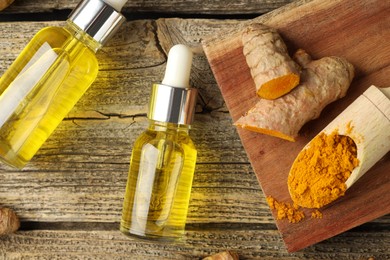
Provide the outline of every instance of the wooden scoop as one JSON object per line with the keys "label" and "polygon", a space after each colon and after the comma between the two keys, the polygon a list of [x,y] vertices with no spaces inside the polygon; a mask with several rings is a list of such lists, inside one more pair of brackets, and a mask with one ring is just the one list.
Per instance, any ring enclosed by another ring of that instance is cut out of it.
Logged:
{"label": "wooden scoop", "polygon": [[[321,134],[330,135],[336,133],[339,135],[347,136],[353,140],[356,145],[357,151],[358,166],[353,169],[349,177],[345,182],[347,190],[390,150],[390,88],[384,89],[380,89],[372,85],[314,138]],[[319,187],[314,183],[310,183],[313,187],[307,187],[308,183],[300,184],[293,180],[298,176],[294,176],[295,172],[295,166],[300,156],[306,149],[312,145],[313,139],[303,149],[295,160],[290,171],[289,176],[288,186],[291,197],[295,203],[303,207],[312,208],[320,208],[338,198],[345,190],[340,191],[336,186],[330,192],[326,189],[317,194],[312,194],[312,192],[319,192]],[[333,182],[330,180],[324,180],[324,184],[327,181]],[[290,185],[290,177],[292,182]],[[306,189],[309,190],[307,194]]]}
{"label": "wooden scoop", "polygon": [[[371,86],[360,96],[326,127],[321,131],[328,135],[337,130],[338,134],[347,136],[353,139],[357,147],[357,158],[360,164],[352,171],[350,176],[345,183],[348,189],[376,163],[385,155],[390,151],[390,88],[379,88]],[[303,148],[306,149],[310,144],[310,142]]]}

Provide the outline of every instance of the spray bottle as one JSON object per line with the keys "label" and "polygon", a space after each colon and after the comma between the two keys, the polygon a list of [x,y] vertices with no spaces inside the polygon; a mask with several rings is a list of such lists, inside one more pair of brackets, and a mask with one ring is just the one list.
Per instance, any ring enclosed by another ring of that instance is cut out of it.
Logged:
{"label": "spray bottle", "polygon": [[127,0],[83,0],[70,15],[65,27],[50,27],[44,28],[37,33],[9,68],[0,79],[0,157],[5,163],[18,168],[23,168],[31,159],[46,140],[94,81],[98,72],[98,64],[95,54],[108,40],[125,20],[124,16],[119,12]]}
{"label": "spray bottle", "polygon": [[197,152],[193,143],[188,133],[193,119],[197,94],[197,90],[189,87],[189,80],[192,61],[192,51],[184,45],[174,45],[169,52],[165,75],[162,84],[153,84],[148,116],[150,123],[148,129],[138,137],[133,147],[120,227],[122,233],[142,238],[166,241],[180,239],[184,233],[185,225],[189,203],[193,176],[195,168]]}

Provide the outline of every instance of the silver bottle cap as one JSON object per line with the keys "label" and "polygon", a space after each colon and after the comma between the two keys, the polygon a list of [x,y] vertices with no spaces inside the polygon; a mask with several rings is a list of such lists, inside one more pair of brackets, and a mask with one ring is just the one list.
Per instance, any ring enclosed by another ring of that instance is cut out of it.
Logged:
{"label": "silver bottle cap", "polygon": [[193,121],[194,117],[196,101],[197,97],[197,89],[191,88],[184,88],[174,87],[162,84],[154,84],[152,87],[152,92],[150,101],[149,106],[148,118],[156,121],[187,125],[191,125]]}
{"label": "silver bottle cap", "polygon": [[124,16],[102,0],[82,0],[69,16],[69,20],[70,20],[94,39],[98,42],[104,45],[117,30],[124,21],[126,20]]}

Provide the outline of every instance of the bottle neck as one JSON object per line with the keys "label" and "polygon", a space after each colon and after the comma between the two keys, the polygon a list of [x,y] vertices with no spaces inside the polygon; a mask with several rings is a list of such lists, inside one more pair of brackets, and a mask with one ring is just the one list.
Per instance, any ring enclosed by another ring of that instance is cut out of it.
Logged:
{"label": "bottle neck", "polygon": [[187,134],[188,134],[190,129],[191,129],[191,125],[176,124],[172,123],[158,121],[149,119],[149,129],[154,131],[167,132],[165,131],[174,132],[184,132]]}
{"label": "bottle neck", "polygon": [[152,120],[163,122],[170,122],[176,124],[188,125],[192,124],[195,112],[195,107],[197,95],[197,90],[194,88],[186,88],[174,87],[162,84],[153,84],[152,89],[147,117]]}
{"label": "bottle neck", "polygon": [[72,20],[68,19],[67,24],[65,28],[72,36],[81,42],[85,45],[95,53],[101,48],[102,48],[102,44],[97,41],[94,39],[84,31],[77,26]]}
{"label": "bottle neck", "polygon": [[124,16],[103,0],[82,0],[75,8],[69,16],[68,20],[69,20],[80,29],[91,37],[96,41],[103,45],[111,38],[118,29],[122,23],[126,20]]}

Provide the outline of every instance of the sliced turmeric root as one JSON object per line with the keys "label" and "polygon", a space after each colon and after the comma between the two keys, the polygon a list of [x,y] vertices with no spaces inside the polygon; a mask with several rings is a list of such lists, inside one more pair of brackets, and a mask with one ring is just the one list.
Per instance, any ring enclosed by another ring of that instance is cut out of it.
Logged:
{"label": "sliced turmeric root", "polygon": [[299,84],[300,77],[298,75],[294,74],[288,74],[271,80],[263,84],[257,91],[257,95],[260,97],[267,99],[275,99],[280,97],[291,91],[291,90]]}
{"label": "sliced turmeric root", "polygon": [[300,66],[292,60],[289,55],[286,46],[281,37],[276,30],[262,24],[256,23],[249,26],[242,32],[243,53],[245,57],[253,79],[255,83],[258,97],[268,99],[275,99],[280,97],[289,92],[299,84],[300,78]]}
{"label": "sliced turmeric root", "polygon": [[325,106],[334,101],[345,96],[354,75],[354,68],[349,62],[342,58],[338,57],[326,57],[318,60],[312,61],[309,55],[301,49],[295,54],[295,58],[304,68],[301,79],[301,84],[289,93],[275,100],[260,99],[253,108],[252,108],[234,124],[234,125],[253,131],[258,132],[291,141],[295,141],[299,131],[305,123],[318,117]]}
{"label": "sliced turmeric root", "polygon": [[[249,122],[246,123],[248,124],[242,125],[238,120],[235,125],[243,128],[247,130],[276,137],[287,140],[293,142],[296,140],[294,138],[283,133],[282,132],[268,129],[259,127],[256,127],[252,125],[248,125],[251,123]],[[249,119],[253,120],[252,123],[252,124],[256,124],[255,120],[255,117],[247,117],[247,119]]]}

